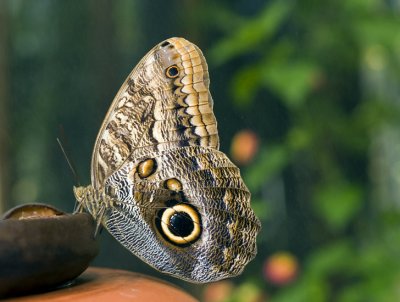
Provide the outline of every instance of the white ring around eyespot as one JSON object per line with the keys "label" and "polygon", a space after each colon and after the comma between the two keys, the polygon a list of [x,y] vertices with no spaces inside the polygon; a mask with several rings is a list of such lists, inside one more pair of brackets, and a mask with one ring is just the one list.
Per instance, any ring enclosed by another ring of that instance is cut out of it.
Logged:
{"label": "white ring around eyespot", "polygon": [[[177,244],[181,244],[190,243],[196,240],[200,236],[201,232],[201,224],[199,215],[196,210],[192,207],[188,205],[184,204],[179,204],[172,207],[166,209],[163,213],[161,219],[161,227],[166,237],[173,242]],[[182,212],[186,213],[190,217],[193,222],[194,228],[190,235],[183,237],[174,235],[169,229],[169,225],[170,218],[178,212]]]}

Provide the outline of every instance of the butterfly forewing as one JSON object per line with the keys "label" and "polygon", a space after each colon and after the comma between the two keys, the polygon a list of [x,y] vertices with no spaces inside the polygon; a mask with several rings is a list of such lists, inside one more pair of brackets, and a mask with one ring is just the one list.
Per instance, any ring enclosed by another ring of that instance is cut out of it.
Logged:
{"label": "butterfly forewing", "polygon": [[212,109],[213,103],[209,88],[209,79],[207,63],[198,47],[182,38],[171,38],[154,47],[138,64],[125,81],[114,99],[99,132],[93,153],[91,169],[93,186],[97,189],[103,185],[105,178],[121,166],[134,149],[151,146],[155,150],[166,150],[189,145],[198,145],[219,148],[219,143],[216,120]]}

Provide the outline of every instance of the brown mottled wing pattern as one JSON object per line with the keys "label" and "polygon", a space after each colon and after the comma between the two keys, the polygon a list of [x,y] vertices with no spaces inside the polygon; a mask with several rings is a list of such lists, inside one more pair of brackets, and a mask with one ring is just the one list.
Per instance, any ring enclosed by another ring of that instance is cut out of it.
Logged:
{"label": "brown mottled wing pattern", "polygon": [[155,46],[137,65],[125,81],[113,101],[99,132],[93,153],[91,169],[92,173],[92,184],[95,189],[100,189],[106,178],[119,168],[134,150],[142,148],[151,149],[159,151],[172,149],[185,146],[196,145],[219,149],[219,141],[216,120],[212,110],[213,102],[209,90],[209,78],[207,64],[201,51],[198,47],[182,38],[171,38]]}
{"label": "brown mottled wing pattern", "polygon": [[[240,175],[239,169],[220,151],[210,148],[198,146],[190,146],[161,152],[149,152],[130,159],[118,170],[107,179],[106,186],[113,187],[120,201],[107,210],[104,225],[112,235],[134,254],[150,265],[161,271],[192,282],[209,282],[235,276],[241,273],[248,262],[255,257],[257,251],[256,244],[256,236],[261,226],[250,206],[250,194]],[[201,232],[198,238],[189,244],[182,246],[171,243],[157,226],[160,221],[157,214],[169,207],[171,202],[181,205],[188,204],[196,208],[200,216]],[[156,171],[148,177],[141,179],[137,172],[137,164],[150,157],[158,163]],[[181,186],[179,192],[167,190],[165,185],[170,178],[179,182]]]}

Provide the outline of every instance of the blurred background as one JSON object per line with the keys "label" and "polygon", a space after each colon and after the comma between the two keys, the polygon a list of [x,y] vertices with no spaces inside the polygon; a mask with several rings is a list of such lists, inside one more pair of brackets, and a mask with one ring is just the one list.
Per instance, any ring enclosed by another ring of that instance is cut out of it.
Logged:
{"label": "blurred background", "polygon": [[91,153],[97,133],[111,101],[126,77],[142,56],[157,43],[171,36],[182,36],[199,45],[208,60],[215,114],[218,120],[222,148],[241,168],[244,179],[252,193],[252,204],[263,225],[258,241],[259,253],[240,277],[208,285],[193,285],[159,274],[130,254],[104,231],[101,237],[101,253],[92,264],[142,272],[173,282],[205,301],[400,301],[400,110],[400,0],[263,1],[259,0],[113,1],[44,1],[0,0],[0,213],[16,205],[31,202],[44,202],[70,212],[74,204],[72,189],[74,181],[56,141],[62,128],[82,183],[89,184]]}

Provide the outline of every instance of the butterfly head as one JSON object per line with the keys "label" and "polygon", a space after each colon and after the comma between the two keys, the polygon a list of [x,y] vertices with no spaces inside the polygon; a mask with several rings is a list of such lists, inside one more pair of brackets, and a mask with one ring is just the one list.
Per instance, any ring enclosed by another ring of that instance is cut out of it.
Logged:
{"label": "butterfly head", "polygon": [[74,213],[78,212],[82,212],[85,207],[86,209],[86,204],[88,200],[89,200],[91,195],[87,187],[81,186],[74,186],[73,188],[73,192],[76,200],[76,204],[75,206]]}

